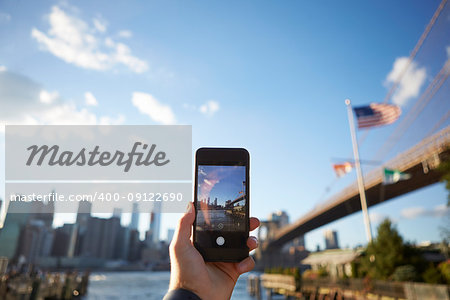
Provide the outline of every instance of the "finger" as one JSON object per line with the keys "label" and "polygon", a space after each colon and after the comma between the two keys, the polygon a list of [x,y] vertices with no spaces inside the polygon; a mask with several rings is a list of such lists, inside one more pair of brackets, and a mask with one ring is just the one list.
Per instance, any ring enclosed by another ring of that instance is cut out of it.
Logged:
{"label": "finger", "polygon": [[250,231],[252,231],[259,227],[260,223],[259,219],[254,217],[251,217],[250,220]]}
{"label": "finger", "polygon": [[194,221],[195,217],[195,215],[193,205],[191,202],[189,202],[187,210],[185,214],[181,217],[179,221],[173,238],[174,244],[179,246],[185,244],[190,243],[190,238],[192,229],[192,225]]}
{"label": "finger", "polygon": [[252,257],[250,256],[249,256],[237,264],[237,270],[239,274],[242,274],[250,271],[254,268],[255,264],[255,263]]}
{"label": "finger", "polygon": [[251,251],[257,248],[258,246],[258,239],[256,237],[252,236],[250,236],[247,241],[247,245],[249,249],[249,251]]}

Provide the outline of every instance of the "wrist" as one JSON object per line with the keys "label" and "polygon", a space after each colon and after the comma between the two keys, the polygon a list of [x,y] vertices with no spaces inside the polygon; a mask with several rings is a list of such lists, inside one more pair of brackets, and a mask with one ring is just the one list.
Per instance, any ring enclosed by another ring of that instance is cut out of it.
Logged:
{"label": "wrist", "polygon": [[168,291],[168,292],[163,299],[164,300],[203,300],[195,293],[187,289],[181,288],[176,288],[178,289],[173,289]]}

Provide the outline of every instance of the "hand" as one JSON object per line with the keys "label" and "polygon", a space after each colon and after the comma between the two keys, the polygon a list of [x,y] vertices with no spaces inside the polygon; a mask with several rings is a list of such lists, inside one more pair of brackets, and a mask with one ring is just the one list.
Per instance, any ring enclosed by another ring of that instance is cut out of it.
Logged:
{"label": "hand", "polygon": [[[202,256],[193,245],[191,239],[192,227],[195,217],[193,204],[189,203],[188,210],[179,221],[177,228],[170,246],[171,270],[171,274],[169,290],[181,288],[192,291],[199,296],[202,300],[217,299],[217,300],[230,298],[237,280],[240,275],[253,269],[255,264],[254,260],[250,256],[238,263],[216,262],[209,262],[205,263]],[[250,251],[258,247],[258,243],[256,237],[250,236],[246,243]],[[257,218],[250,218],[250,231],[256,229],[260,223]]]}

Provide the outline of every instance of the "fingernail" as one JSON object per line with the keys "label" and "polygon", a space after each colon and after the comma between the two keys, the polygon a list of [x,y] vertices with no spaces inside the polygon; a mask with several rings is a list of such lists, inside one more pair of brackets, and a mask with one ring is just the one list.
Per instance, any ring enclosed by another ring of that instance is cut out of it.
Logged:
{"label": "fingernail", "polygon": [[255,241],[257,247],[259,244],[259,242],[257,238],[253,236],[250,236],[251,239]]}

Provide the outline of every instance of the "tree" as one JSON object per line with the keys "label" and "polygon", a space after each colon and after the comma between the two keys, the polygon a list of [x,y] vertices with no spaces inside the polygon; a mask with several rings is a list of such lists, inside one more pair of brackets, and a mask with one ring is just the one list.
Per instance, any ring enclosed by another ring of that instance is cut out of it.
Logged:
{"label": "tree", "polygon": [[[367,275],[371,278],[376,279],[381,279],[385,280],[393,277],[398,280],[411,280],[417,278],[420,273],[425,269],[426,265],[424,260],[416,248],[404,242],[396,228],[389,219],[385,219],[377,229],[377,236],[367,247],[366,254],[361,261],[361,265],[362,275]],[[413,272],[411,267],[415,268]],[[394,277],[394,272],[396,272]]]}
{"label": "tree", "polygon": [[403,255],[404,253],[403,239],[398,232],[389,219],[385,219],[379,226],[377,229],[377,236],[367,247],[366,255],[362,260],[362,269],[369,277],[376,279],[387,279],[395,270],[399,266],[403,265],[405,260]]}

